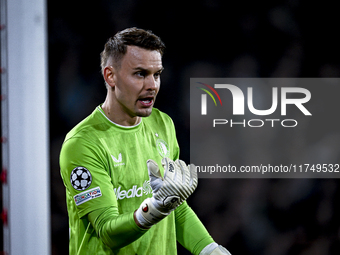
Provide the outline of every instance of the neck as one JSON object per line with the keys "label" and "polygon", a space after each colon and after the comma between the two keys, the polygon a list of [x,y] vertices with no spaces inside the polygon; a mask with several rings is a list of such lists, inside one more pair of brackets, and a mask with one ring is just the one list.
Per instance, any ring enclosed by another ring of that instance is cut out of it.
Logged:
{"label": "neck", "polygon": [[106,116],[113,122],[120,125],[125,126],[132,126],[136,125],[141,122],[141,117],[137,116],[131,116],[123,110],[121,105],[115,100],[112,99],[108,93],[104,102],[102,105],[102,108]]}

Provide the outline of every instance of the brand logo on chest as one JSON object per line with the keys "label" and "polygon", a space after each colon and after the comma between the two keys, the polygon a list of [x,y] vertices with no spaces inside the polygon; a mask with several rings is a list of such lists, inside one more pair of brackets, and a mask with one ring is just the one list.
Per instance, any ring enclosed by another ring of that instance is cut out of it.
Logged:
{"label": "brand logo on chest", "polygon": [[122,155],[120,152],[117,159],[115,156],[111,155],[112,158],[115,163],[114,165],[115,167],[123,165],[125,165],[124,161],[123,163],[122,160]]}

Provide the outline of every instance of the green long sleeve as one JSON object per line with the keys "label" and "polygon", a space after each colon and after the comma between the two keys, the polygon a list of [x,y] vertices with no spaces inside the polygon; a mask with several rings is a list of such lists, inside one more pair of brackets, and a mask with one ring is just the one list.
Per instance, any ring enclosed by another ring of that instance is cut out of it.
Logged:
{"label": "green long sleeve", "polygon": [[202,223],[192,209],[188,206],[186,202],[175,210],[176,235],[177,241],[188,250],[193,254],[198,255],[203,248],[214,241]]}

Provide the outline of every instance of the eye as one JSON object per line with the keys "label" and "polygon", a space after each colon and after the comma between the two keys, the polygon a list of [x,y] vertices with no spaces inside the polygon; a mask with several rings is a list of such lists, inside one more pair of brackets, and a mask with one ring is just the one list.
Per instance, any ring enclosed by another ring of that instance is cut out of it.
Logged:
{"label": "eye", "polygon": [[154,78],[157,79],[160,77],[161,73],[162,72],[158,72],[154,74]]}
{"label": "eye", "polygon": [[136,76],[141,77],[145,77],[146,73],[143,71],[138,71],[134,73]]}

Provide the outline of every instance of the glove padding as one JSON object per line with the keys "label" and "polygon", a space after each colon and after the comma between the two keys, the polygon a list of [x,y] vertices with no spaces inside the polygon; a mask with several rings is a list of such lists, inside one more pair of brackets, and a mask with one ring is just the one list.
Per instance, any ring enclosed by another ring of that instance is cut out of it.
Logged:
{"label": "glove padding", "polygon": [[231,254],[227,249],[222,246],[217,244],[218,243],[212,243],[208,245],[200,252],[200,254],[198,255],[231,255]]}
{"label": "glove padding", "polygon": [[182,203],[193,193],[197,186],[198,181],[197,176],[196,167],[192,164],[187,166],[184,161],[180,160],[173,161],[167,158],[162,158],[162,165],[164,169],[164,178],[162,178],[158,165],[152,160],[148,160],[147,163],[149,172],[150,182],[151,187],[153,191],[153,197],[157,205],[161,211],[166,211],[173,210]]}
{"label": "glove padding", "polygon": [[150,185],[152,189],[153,197],[143,201],[136,213],[136,217],[139,223],[144,227],[150,227],[165,217],[188,198],[193,192],[196,189],[198,181],[196,169],[193,164],[187,166],[184,161],[180,160],[173,161],[167,158],[162,158],[162,165],[164,169],[164,179],[162,176],[159,168],[156,162],[148,159],[147,164],[150,181]]}

